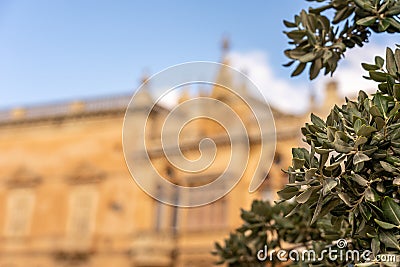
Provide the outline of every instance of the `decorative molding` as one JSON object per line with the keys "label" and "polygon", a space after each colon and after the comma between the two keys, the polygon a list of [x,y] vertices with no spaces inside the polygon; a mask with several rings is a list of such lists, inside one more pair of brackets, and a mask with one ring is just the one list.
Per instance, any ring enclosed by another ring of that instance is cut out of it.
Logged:
{"label": "decorative molding", "polygon": [[32,187],[36,186],[42,181],[42,177],[35,173],[31,170],[24,166],[17,168],[10,178],[6,180],[6,183],[8,187],[15,188]]}
{"label": "decorative molding", "polygon": [[74,266],[86,263],[90,260],[90,258],[94,253],[90,251],[57,251],[53,253],[53,256],[56,262],[61,262],[65,264],[66,263],[72,266]]}
{"label": "decorative molding", "polygon": [[79,164],[66,176],[66,179],[67,183],[74,184],[84,184],[97,183],[101,181],[105,178],[106,174],[105,172],[101,170],[96,166],[90,163],[87,162],[83,162]]}

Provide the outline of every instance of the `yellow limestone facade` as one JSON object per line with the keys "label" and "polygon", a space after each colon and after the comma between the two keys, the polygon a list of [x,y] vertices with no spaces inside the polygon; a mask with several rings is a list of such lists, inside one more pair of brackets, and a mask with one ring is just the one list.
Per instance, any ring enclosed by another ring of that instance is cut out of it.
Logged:
{"label": "yellow limestone facade", "polygon": [[[177,208],[159,203],[141,190],[131,177],[125,162],[122,150],[122,127],[125,111],[131,96],[122,96],[9,110],[0,112],[0,267],[17,267],[84,266],[103,267],[115,266],[122,267],[147,266],[211,266],[216,259],[210,255],[214,241],[221,240],[232,230],[240,225],[240,207],[248,208],[254,198],[275,199],[275,193],[287,180],[282,170],[291,164],[291,148],[301,145],[300,128],[310,114],[292,115],[273,110],[276,128],[277,144],[273,165],[269,173],[263,173],[267,178],[259,190],[252,194],[247,193],[255,162],[250,158],[249,166],[239,184],[225,197],[209,205],[197,208]],[[150,133],[159,131],[168,109],[157,105],[153,110],[149,119],[150,135],[145,138],[149,142],[152,161],[162,175],[176,183],[194,185],[208,181],[223,170],[229,149],[220,126],[211,122],[199,120],[183,131],[183,135],[191,137],[183,152],[189,158],[198,156],[198,140],[206,136],[216,140],[218,151],[212,170],[206,175],[187,179],[174,168],[163,155],[157,136]],[[209,96],[233,105],[245,123],[246,127],[252,127],[251,118],[245,116],[246,108],[235,102],[235,98],[215,87]],[[329,102],[339,101],[334,84],[330,84]],[[251,153],[255,153],[261,144],[256,140],[250,140]],[[150,94],[143,93],[143,106],[151,98]],[[187,99],[188,95],[184,92],[180,101]]]}

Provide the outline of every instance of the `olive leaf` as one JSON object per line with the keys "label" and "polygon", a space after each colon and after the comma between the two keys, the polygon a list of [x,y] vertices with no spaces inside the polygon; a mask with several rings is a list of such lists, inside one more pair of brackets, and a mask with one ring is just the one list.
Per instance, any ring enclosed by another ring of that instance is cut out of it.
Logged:
{"label": "olive leaf", "polygon": [[[331,1],[327,4],[322,1],[316,1],[322,5],[310,7],[308,11],[302,10],[299,14],[295,16],[293,21],[286,20],[282,21],[289,30],[284,32],[289,40],[291,47],[285,51],[285,55],[291,59],[290,64],[284,64],[288,67],[295,61],[299,62],[291,76],[296,76],[300,74],[309,66],[309,77],[311,80],[316,78],[322,70],[325,75],[334,73],[340,60],[344,57],[346,51],[357,46],[361,47],[368,42],[372,32],[378,32],[399,33],[400,29],[399,14],[400,6],[397,1],[386,0],[378,1],[366,1],[360,0],[350,1],[336,0]],[[384,59],[379,56],[375,58],[375,64],[364,64],[363,68],[370,72],[369,78],[378,82],[386,82],[387,74],[381,71],[384,66]],[[397,76],[398,65],[396,59],[396,53],[386,52],[386,67],[390,75]]]}
{"label": "olive leaf", "polygon": [[[308,148],[292,148],[292,164],[285,171],[288,175],[288,183],[277,193],[280,199],[274,204],[264,201],[254,200],[250,210],[242,210],[241,217],[244,223],[221,243],[216,243],[213,254],[219,257],[218,264],[226,264],[230,266],[265,266],[266,262],[260,262],[256,254],[266,245],[272,249],[281,249],[283,244],[321,251],[325,248],[335,246],[337,240],[342,238],[348,241],[352,248],[361,252],[370,249],[374,255],[400,254],[400,71],[400,45],[394,50],[387,48],[385,57],[376,56],[373,63],[363,63],[362,67],[368,72],[365,78],[376,82],[377,92],[371,96],[360,90],[357,99],[346,99],[345,105],[334,105],[327,118],[320,118],[312,113],[310,122],[300,129]],[[362,45],[367,41],[371,32],[400,33],[400,1],[384,0],[308,0],[317,3],[316,6],[295,16],[293,21],[284,21],[285,26],[290,29],[285,33],[290,40],[291,49],[285,50],[285,55],[291,59],[285,66],[296,66],[292,75],[299,75],[309,66],[310,79],[316,78],[322,70],[326,74],[333,73],[347,49]],[[312,263],[313,266],[373,266],[374,262],[356,262],[352,260],[338,261],[324,258]],[[303,262],[290,262],[288,266],[305,266]],[[281,263],[275,258],[271,259],[271,267]]]}
{"label": "olive leaf", "polygon": [[398,226],[393,224],[381,221],[377,219],[374,219],[374,220],[378,225],[384,229],[389,230],[387,229],[392,229],[398,227]]}
{"label": "olive leaf", "polygon": [[387,196],[386,196],[383,201],[382,204],[383,213],[385,217],[386,218],[391,222],[398,226],[400,225],[400,205],[395,202],[394,201],[393,199]]}

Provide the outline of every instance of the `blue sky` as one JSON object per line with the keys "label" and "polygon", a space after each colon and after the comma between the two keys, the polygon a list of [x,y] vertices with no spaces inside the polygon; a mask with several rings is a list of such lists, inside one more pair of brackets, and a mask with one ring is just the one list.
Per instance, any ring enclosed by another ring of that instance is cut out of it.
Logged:
{"label": "blue sky", "polygon": [[[287,41],[282,32],[284,28],[282,24],[282,19],[291,19],[295,13],[308,6],[309,2],[296,0],[264,1],[171,1],[87,1],[0,0],[0,108],[90,97],[131,92],[138,86],[141,74],[145,71],[151,74],[175,64],[196,60],[219,61],[221,53],[220,44],[223,36],[229,36],[232,44],[232,51],[242,55],[256,51],[265,55],[265,60],[276,79],[289,80],[291,70],[280,66],[287,61],[282,52],[287,46]],[[289,81],[293,84],[307,82],[304,77]],[[379,39],[376,43],[388,41],[386,39]]]}

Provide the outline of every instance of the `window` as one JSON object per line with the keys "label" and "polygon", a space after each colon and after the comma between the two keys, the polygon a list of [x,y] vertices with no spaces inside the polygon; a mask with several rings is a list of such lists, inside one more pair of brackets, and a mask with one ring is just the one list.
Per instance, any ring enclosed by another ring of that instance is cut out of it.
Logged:
{"label": "window", "polygon": [[[178,225],[180,209],[176,207],[171,206],[161,202],[158,200],[154,200],[155,206],[155,231],[167,231],[171,230],[175,232],[178,230]],[[160,185],[157,188],[157,199],[165,199],[165,198],[169,199],[174,198],[171,200],[179,204],[179,190],[168,191]]]}
{"label": "window", "polygon": [[[165,204],[159,201],[160,200],[155,200],[156,210],[156,226],[155,224],[156,231],[160,231],[163,227],[164,226],[163,222],[165,221],[166,213],[166,209]],[[158,199],[162,199],[164,195],[163,196],[163,191],[161,186],[159,185],[157,188],[157,197]]]}
{"label": "window", "polygon": [[187,222],[187,229],[193,231],[205,230],[216,229],[223,229],[227,224],[227,202],[224,198],[217,201],[207,205],[200,207],[188,209],[186,214]]}
{"label": "window", "polygon": [[94,229],[94,225],[96,212],[97,200],[97,192],[93,186],[84,186],[80,185],[75,188],[71,193],[70,198],[69,208],[68,229],[68,234],[72,236],[81,237],[87,237],[91,235]]}
{"label": "window", "polygon": [[11,189],[7,201],[7,205],[5,231],[5,235],[10,236],[23,236],[28,234],[30,226],[34,205],[34,201],[35,197],[33,191],[29,189]]}

